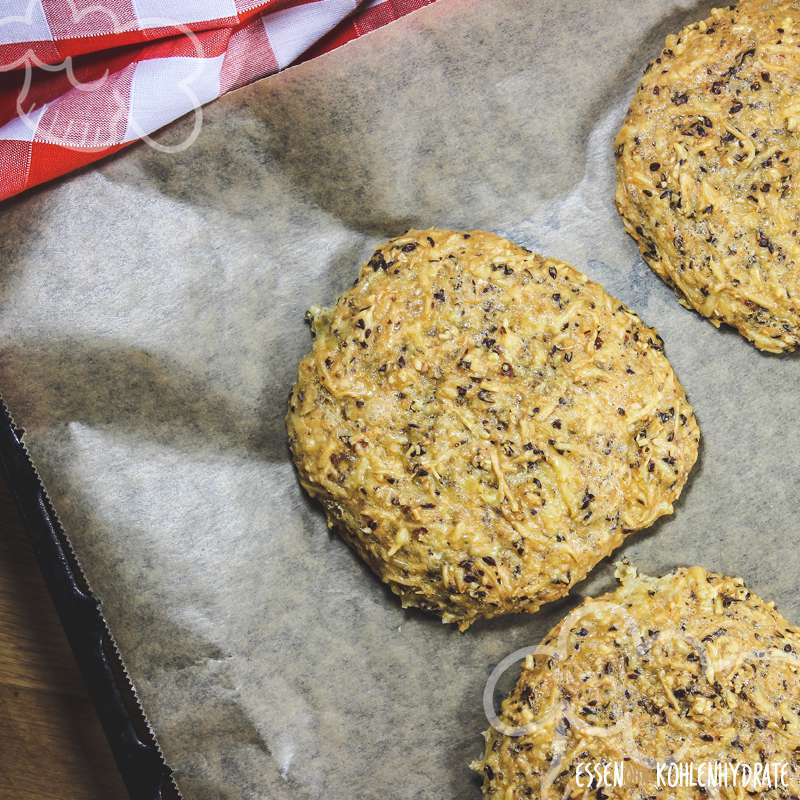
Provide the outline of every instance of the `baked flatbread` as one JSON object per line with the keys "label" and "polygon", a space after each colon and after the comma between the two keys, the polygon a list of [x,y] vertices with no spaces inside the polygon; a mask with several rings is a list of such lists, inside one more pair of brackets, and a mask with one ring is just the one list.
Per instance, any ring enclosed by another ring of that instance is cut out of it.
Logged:
{"label": "baked flatbread", "polygon": [[[800,629],[786,621],[771,604],[754,595],[739,579],[709,573],[695,565],[658,578],[643,577],[625,563],[617,571],[622,585],[615,591],[584,603],[555,628],[525,663],[517,685],[503,703],[501,713],[487,733],[484,759],[472,766],[482,772],[484,797],[491,800],[532,798],[601,797],[613,800],[743,797],[790,798],[800,793],[797,752],[800,747],[799,676]],[[721,789],[704,791],[690,781],[709,780],[717,763],[748,765],[752,781],[761,764],[759,783],[743,787],[744,775],[716,772]],[[619,775],[598,773],[594,765],[605,763],[615,767],[622,762]],[[668,773],[670,758],[685,771]],[[771,769],[771,786],[764,781],[764,765]],[[779,787],[779,768],[767,765],[787,765]]]}
{"label": "baked flatbread", "polygon": [[476,618],[535,611],[544,603],[564,596],[594,565],[622,543],[625,532],[644,528],[671,511],[697,455],[699,429],[683,390],[663,352],[663,341],[625,306],[567,264],[538,256],[497,235],[478,231],[465,233],[433,229],[409,232],[380,246],[332,309],[310,311],[315,336],[311,352],[301,361],[287,420],[290,446],[303,487],[324,506],[329,522],[407,605],[433,610],[465,630]]}
{"label": "baked flatbread", "polygon": [[722,322],[732,326],[763,351],[778,352],[796,349],[800,332],[800,192],[795,178],[800,162],[800,3],[783,0],[743,0],[736,8],[714,9],[709,18],[668,37],[662,54],[648,66],[617,140],[617,207],[649,266],[678,292],[684,304],[695,309],[718,327]]}

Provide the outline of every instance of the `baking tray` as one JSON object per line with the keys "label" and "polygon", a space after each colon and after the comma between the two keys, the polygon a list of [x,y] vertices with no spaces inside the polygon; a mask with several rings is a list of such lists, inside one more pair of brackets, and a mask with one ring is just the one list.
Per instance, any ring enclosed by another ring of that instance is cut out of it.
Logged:
{"label": "baking tray", "polygon": [[[775,601],[788,619],[800,619],[795,498],[800,476],[800,428],[796,424],[800,359],[762,356],[739,337],[686,310],[643,263],[614,210],[613,140],[646,63],[669,33],[708,13],[709,0],[645,0],[611,3],[444,0],[326,55],[228,95],[204,108],[204,126],[190,149],[173,156],[140,145],[83,173],[6,205],[0,234],[2,387],[84,565],[183,793],[194,800],[397,800],[478,797],[480,790],[467,764],[479,755],[486,721],[480,701],[489,670],[511,652],[536,643],[582,595],[598,595],[613,586],[613,565],[606,559],[571,597],[534,615],[482,624],[460,637],[429,616],[401,609],[338,539],[329,536],[321,513],[301,494],[286,450],[284,416],[289,389],[310,342],[302,313],[337,297],[381,240],[408,227],[485,228],[576,266],[656,327],[701,423],[704,453],[674,515],[630,539],[619,553],[652,576],[692,563],[744,578],[753,592]],[[193,121],[189,117],[158,136],[164,142],[184,141]]]}
{"label": "baking tray", "polygon": [[145,715],[99,603],[94,595],[44,486],[23,442],[23,431],[15,425],[9,410],[0,396],[0,470],[7,482],[20,514],[24,529],[29,537],[42,574],[94,705],[121,775],[132,800],[183,800],[163,757],[155,734]]}

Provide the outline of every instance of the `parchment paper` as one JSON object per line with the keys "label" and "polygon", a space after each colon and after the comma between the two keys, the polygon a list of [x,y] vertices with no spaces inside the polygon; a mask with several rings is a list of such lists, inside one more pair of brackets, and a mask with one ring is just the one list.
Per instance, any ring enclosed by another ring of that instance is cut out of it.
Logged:
{"label": "parchment paper", "polygon": [[[287,455],[283,416],[298,360],[311,343],[302,315],[309,304],[331,304],[378,241],[414,225],[489,228],[583,269],[656,326],[697,411],[704,435],[702,457],[674,517],[629,540],[624,552],[644,571],[659,573],[689,562],[744,576],[752,587],[798,621],[797,568],[798,404],[799,360],[761,355],[736,334],[718,331],[678,304],[670,291],[643,265],[614,212],[612,140],[642,69],[668,33],[706,14],[711,4],[684,0],[441,1],[345,48],[228,96],[207,108],[201,136],[189,150],[172,156],[141,145],[91,171],[8,204],[0,213],[0,383],[106,613],[186,800],[233,798],[357,800],[463,800],[481,795],[466,763],[482,751],[482,686],[495,663],[518,647],[533,644],[575,601],[575,596],[536,615],[478,624],[464,636],[421,613],[405,612],[341,542],[326,531],[322,515],[300,492]],[[613,584],[608,562],[580,589],[595,593]],[[189,133],[191,120],[162,133],[161,142],[175,142]]]}

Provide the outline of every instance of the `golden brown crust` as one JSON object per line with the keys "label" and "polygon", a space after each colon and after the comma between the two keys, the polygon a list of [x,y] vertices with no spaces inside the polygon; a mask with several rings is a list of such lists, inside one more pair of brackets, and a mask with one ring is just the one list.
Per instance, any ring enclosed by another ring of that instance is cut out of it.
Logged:
{"label": "golden brown crust", "polygon": [[381,246],[361,270],[358,280],[330,310],[313,312],[314,348],[301,362],[287,420],[290,446],[303,487],[324,504],[329,521],[407,605],[430,609],[464,629],[477,618],[535,609],[564,595],[623,540],[623,531],[643,528],[671,510],[696,459],[699,434],[695,418],[656,333],[614,298],[569,265],[533,254],[493,233],[414,230]]}
{"label": "golden brown crust", "polygon": [[[798,712],[800,629],[788,623],[773,606],[750,592],[740,579],[711,574],[700,567],[682,569],[658,579],[639,576],[625,563],[618,572],[622,586],[607,595],[586,601],[548,635],[539,653],[527,660],[515,688],[503,703],[498,723],[511,729],[526,726],[524,735],[515,737],[488,730],[484,759],[472,766],[484,774],[484,797],[493,800],[599,796],[576,785],[587,777],[578,775],[578,764],[625,761],[623,786],[597,789],[609,800],[652,797],[680,800],[710,796],[698,787],[658,788],[655,762],[665,762],[671,756],[685,764],[724,762],[789,764],[786,788],[757,795],[775,798],[797,796],[800,787],[796,751],[800,746],[800,716]],[[723,797],[747,797],[732,788],[729,781]]]}
{"label": "golden brown crust", "polygon": [[646,71],[617,140],[617,207],[649,266],[680,293],[683,300],[717,326],[726,322],[761,349],[773,352],[794,350],[800,336],[800,198],[795,178],[800,162],[798,131],[800,121],[800,4],[787,0],[744,0],[734,9],[715,9],[709,18],[667,38],[664,50]]}

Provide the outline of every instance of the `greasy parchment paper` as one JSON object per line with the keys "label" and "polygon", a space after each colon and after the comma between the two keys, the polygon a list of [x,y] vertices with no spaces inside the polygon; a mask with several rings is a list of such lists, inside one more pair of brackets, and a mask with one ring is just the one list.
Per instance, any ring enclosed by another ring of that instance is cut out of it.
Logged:
{"label": "greasy parchment paper", "polygon": [[[669,290],[643,265],[614,212],[612,140],[644,64],[668,33],[709,11],[694,0],[522,1],[443,0],[345,48],[230,95],[207,108],[200,138],[185,152],[168,155],[140,145],[86,173],[8,204],[0,212],[0,384],[107,615],[144,704],[187,800],[218,798],[436,800],[477,798],[481,792],[465,764],[481,752],[481,694],[488,672],[503,656],[539,638],[575,601],[574,597],[534,615],[479,624],[464,635],[420,613],[404,612],[340,541],[327,533],[321,513],[300,492],[287,456],[283,418],[298,359],[310,346],[303,314],[308,305],[331,303],[378,241],[412,226],[486,227],[579,267],[639,312],[666,339],[667,351],[697,410],[704,437],[702,457],[674,517],[629,540],[624,552],[645,571],[659,573],[686,562],[740,575],[796,622],[799,618],[797,531],[799,359],[767,356],[680,307]],[[580,590],[597,592],[613,583],[608,562]],[[185,138],[193,123],[184,120],[158,137],[165,143]]]}

